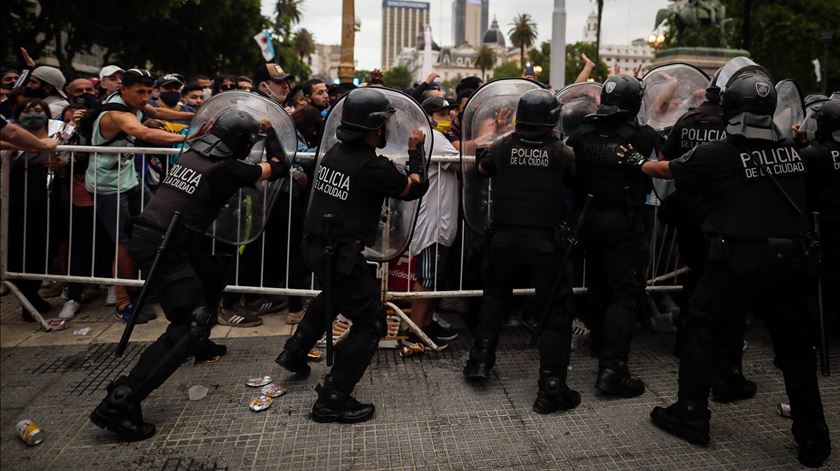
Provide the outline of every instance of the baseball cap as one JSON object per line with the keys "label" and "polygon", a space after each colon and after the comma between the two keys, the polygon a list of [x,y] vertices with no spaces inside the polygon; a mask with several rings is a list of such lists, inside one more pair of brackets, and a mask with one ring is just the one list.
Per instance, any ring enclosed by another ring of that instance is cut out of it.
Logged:
{"label": "baseball cap", "polygon": [[155,85],[155,78],[148,70],[132,68],[126,71],[123,76],[122,85],[128,86],[140,83],[148,85]]}
{"label": "baseball cap", "polygon": [[113,75],[119,72],[125,72],[123,69],[115,65],[108,65],[103,67],[99,73],[99,79],[101,80],[105,78]]}
{"label": "baseball cap", "polygon": [[66,83],[66,80],[62,72],[57,68],[49,66],[39,66],[33,70],[32,75],[33,76],[46,83],[53,86],[61,97],[66,98],[67,97],[63,90]]}
{"label": "baseball cap", "polygon": [[292,75],[285,72],[280,65],[273,63],[268,63],[263,66],[259,66],[255,74],[255,82],[257,83],[270,80],[276,82],[281,82],[292,79]]}
{"label": "baseball cap", "polygon": [[450,109],[456,106],[451,104],[447,100],[441,97],[429,97],[422,102],[421,107],[425,113],[430,115],[438,111],[445,109]]}
{"label": "baseball cap", "polygon": [[156,85],[158,87],[174,83],[176,83],[182,86],[185,85],[183,81],[178,75],[174,74],[167,74],[157,79]]}

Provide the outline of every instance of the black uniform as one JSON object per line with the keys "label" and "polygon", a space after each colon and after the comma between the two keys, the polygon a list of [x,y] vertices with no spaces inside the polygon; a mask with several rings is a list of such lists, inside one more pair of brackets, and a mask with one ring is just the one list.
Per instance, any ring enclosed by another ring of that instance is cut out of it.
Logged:
{"label": "black uniform", "polygon": [[654,155],[659,151],[660,137],[650,126],[639,126],[621,113],[608,116],[588,116],[567,142],[573,148],[577,160],[576,199],[581,202],[586,194],[594,194],[592,209],[583,232],[583,242],[586,260],[588,292],[588,324],[592,331],[593,351],[600,359],[600,369],[616,369],[625,371],[638,306],[644,287],[644,271],[648,250],[642,214],[646,194],[650,191],[650,180],[643,175],[621,166],[616,155],[617,147],[630,144],[643,155]]}
{"label": "black uniform", "polygon": [[[702,229],[710,240],[708,264],[690,301],[679,371],[679,402],[690,406],[691,413],[705,423],[706,436],[697,438],[701,442],[708,440],[708,396],[716,369],[708,367],[717,363],[716,351],[730,336],[726,333],[742,330],[748,309],[765,315],[776,354],[776,364],[782,369],[792,410],[794,436],[800,444],[827,431],[815,371],[815,357],[811,346],[813,324],[806,319],[804,301],[809,263],[806,238],[807,221],[786,198],[803,210],[806,204],[805,164],[796,149],[784,143],[730,136],[725,141],[702,144],[695,151],[669,163],[670,170],[678,190],[701,196],[709,212]],[[654,421],[663,416],[661,408],[652,413]]]}
{"label": "black uniform", "polygon": [[[386,331],[386,320],[380,297],[380,287],[373,276],[362,253],[365,246],[374,243],[384,199],[388,197],[398,198],[407,185],[407,177],[388,159],[377,156],[374,148],[360,142],[337,144],[324,155],[312,186],[313,195],[304,225],[303,257],[307,265],[321,280],[325,279],[327,266],[325,253],[324,214],[333,214],[332,235],[337,245],[333,278],[333,306],[337,310],[329,315],[334,318],[339,312],[353,322],[352,327],[340,350],[336,352],[335,363],[329,375],[331,385],[348,396],[362,377],[378,345],[379,340]],[[327,293],[323,290],[311,303],[295,334],[287,342],[282,357],[302,360],[300,373],[307,374],[306,355],[327,328],[325,314]],[[403,199],[409,200],[419,198],[423,194],[413,192]]]}
{"label": "black uniform", "polygon": [[[569,204],[566,195],[574,173],[574,154],[554,136],[538,140],[525,140],[514,133],[495,142],[480,159],[481,171],[493,177],[492,230],[482,268],[484,291],[476,334],[477,338],[489,340],[493,352],[503,323],[508,316],[513,290],[524,279],[531,279],[536,289],[537,306],[546,305],[551,287],[562,261],[562,253],[554,236],[556,228],[566,221]],[[540,344],[540,369],[552,371],[565,384],[569,356],[572,290],[569,278],[570,270],[567,263],[564,275],[565,281],[551,302],[552,308],[545,325]],[[487,362],[492,366],[494,357]]]}

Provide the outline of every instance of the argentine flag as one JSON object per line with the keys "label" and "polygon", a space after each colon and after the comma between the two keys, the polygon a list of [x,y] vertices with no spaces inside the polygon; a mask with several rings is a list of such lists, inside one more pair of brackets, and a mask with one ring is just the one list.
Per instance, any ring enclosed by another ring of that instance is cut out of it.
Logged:
{"label": "argentine flag", "polygon": [[267,29],[259,33],[254,36],[255,41],[259,44],[263,57],[266,62],[272,60],[275,56],[275,50],[272,43],[270,34]]}

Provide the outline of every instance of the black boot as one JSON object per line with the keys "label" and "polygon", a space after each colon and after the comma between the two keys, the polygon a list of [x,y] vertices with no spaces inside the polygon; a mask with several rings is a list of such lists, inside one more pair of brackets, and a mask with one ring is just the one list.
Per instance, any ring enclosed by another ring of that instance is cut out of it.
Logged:
{"label": "black boot", "polygon": [[679,401],[666,408],[656,407],[651,411],[650,416],[654,424],[661,429],[671,434],[684,439],[695,445],[708,445],[710,440],[709,434],[710,428],[710,412],[694,403],[689,401]]}
{"label": "black boot", "polygon": [[220,360],[227,352],[227,347],[222,344],[217,344],[207,339],[194,355],[194,364],[209,363],[213,363]]}
{"label": "black boot", "polygon": [[712,400],[716,402],[724,403],[753,398],[757,390],[757,385],[753,382],[746,379],[740,369],[734,368],[731,371],[721,374],[715,383],[712,389]]}
{"label": "black boot", "polygon": [[576,391],[569,389],[566,384],[562,381],[559,375],[550,370],[540,370],[540,379],[538,382],[539,390],[533,406],[534,411],[541,414],[546,414],[560,410],[569,410],[575,408],[580,404],[581,400],[580,394]]}
{"label": "black boot", "polygon": [[638,396],[644,393],[645,389],[644,383],[641,380],[631,377],[629,370],[625,361],[621,361],[610,364],[602,364],[599,369],[599,373],[595,386],[600,393],[607,396],[618,396],[626,398],[630,398]]}
{"label": "black boot", "polygon": [[819,468],[831,454],[831,446],[829,433],[827,427],[823,426],[821,430],[812,431],[811,433],[794,433],[794,437],[798,444],[798,460],[802,465],[812,468]]}
{"label": "black boot", "polygon": [[275,361],[279,365],[291,372],[296,374],[301,377],[307,377],[310,373],[311,369],[308,363],[308,350],[303,346],[304,340],[304,335],[298,331],[291,337],[287,341],[282,352],[278,356]]}
{"label": "black boot", "polygon": [[464,376],[467,381],[476,382],[484,382],[489,378],[490,372],[495,362],[495,343],[489,339],[485,338],[477,338],[473,347],[466,365],[463,370]]}
{"label": "black boot", "polygon": [[107,387],[108,394],[90,415],[90,420],[99,427],[107,429],[131,441],[142,440],[152,437],[156,433],[155,425],[142,421],[142,413],[139,403],[129,401],[133,389],[128,384],[127,378],[123,376]]}
{"label": "black boot", "polygon": [[340,390],[336,387],[329,376],[326,376],[323,386],[319,384],[316,388],[318,394],[318,398],[312,408],[311,417],[315,422],[324,423],[329,423],[333,422],[342,423],[357,423],[369,420],[374,417],[375,409],[374,404],[363,404],[354,399],[351,395]]}

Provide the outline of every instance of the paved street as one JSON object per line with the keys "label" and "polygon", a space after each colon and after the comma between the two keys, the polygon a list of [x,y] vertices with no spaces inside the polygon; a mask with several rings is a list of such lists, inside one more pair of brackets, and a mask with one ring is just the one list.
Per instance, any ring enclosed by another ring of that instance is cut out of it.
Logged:
{"label": "paved street", "polygon": [[[113,352],[122,324],[112,322],[108,310],[94,302],[86,308],[65,332],[37,333],[34,324],[23,324],[12,296],[2,298],[0,366],[0,467],[4,470],[81,469],[194,470],[247,469],[296,470],[383,470],[682,469],[799,469],[789,421],[777,415],[776,404],[785,398],[780,373],[773,365],[769,342],[760,324],[747,332],[750,347],[745,356],[745,374],[760,385],[757,397],[741,404],[713,405],[713,442],[709,448],[694,447],[657,431],[647,418],[651,408],[675,400],[677,361],[671,354],[673,335],[639,330],[631,359],[633,369],[649,386],[644,396],[626,401],[597,398],[593,387],[596,361],[581,352],[573,352],[569,384],[582,393],[583,403],[571,412],[541,416],[530,411],[536,391],[537,356],[523,328],[506,328],[492,380],[480,387],[467,386],[460,377],[470,338],[464,334],[443,353],[402,359],[395,350],[380,350],[355,393],[361,401],[372,401],[378,409],[374,421],[356,425],[318,425],[306,418],[315,396],[313,388],[326,370],[323,363],[315,364],[310,379],[293,380],[272,362],[289,332],[283,313],[266,316],[266,325],[253,329],[217,328],[213,335],[228,345],[231,351],[220,363],[185,367],[144,403],[145,416],[159,427],[156,437],[142,443],[126,443],[92,425],[86,416],[102,397],[107,382],[132,365],[145,343],[132,343],[123,359],[114,359]],[[246,407],[257,391],[244,385],[246,378],[270,374],[290,391],[266,411],[256,414]],[[829,425],[836,440],[840,431],[840,375],[820,379]],[[28,417],[43,427],[47,437],[40,446],[28,447],[15,436],[14,423]],[[137,329],[136,338],[145,342],[155,337],[165,325],[161,319]],[[189,402],[186,389],[195,383],[209,387],[208,397]],[[832,354],[836,372],[840,366],[840,349],[834,347]],[[88,336],[73,336],[74,329],[92,327]],[[836,452],[825,468],[840,469]]]}

